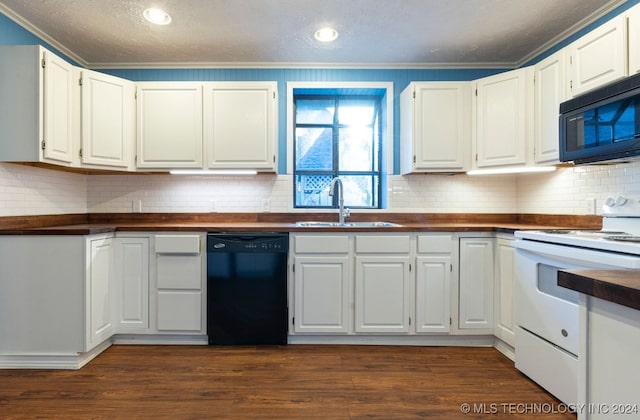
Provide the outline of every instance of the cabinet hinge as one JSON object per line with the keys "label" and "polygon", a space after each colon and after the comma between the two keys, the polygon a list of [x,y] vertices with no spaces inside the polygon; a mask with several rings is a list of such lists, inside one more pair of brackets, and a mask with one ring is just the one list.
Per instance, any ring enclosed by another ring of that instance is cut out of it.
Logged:
{"label": "cabinet hinge", "polygon": [[81,76],[79,79],[79,85],[82,86],[83,84],[83,80]]}
{"label": "cabinet hinge", "polygon": [[450,266],[450,272],[453,272],[453,267],[451,263]]}
{"label": "cabinet hinge", "polygon": [[412,264],[409,264],[409,270],[411,273],[412,269]]}
{"label": "cabinet hinge", "polygon": [[451,326],[452,324],[452,319],[451,316],[449,321],[451,322],[449,322]]}
{"label": "cabinet hinge", "polygon": [[475,91],[475,95],[477,98],[478,94],[478,91],[476,87]]}
{"label": "cabinet hinge", "polygon": [[276,99],[276,94],[274,90],[273,95],[273,99]]}
{"label": "cabinet hinge", "polygon": [[416,163],[416,155],[413,155],[413,163]]}
{"label": "cabinet hinge", "polygon": [[295,264],[292,264],[292,272],[296,273],[295,272]]}
{"label": "cabinet hinge", "polygon": [[273,163],[277,162],[276,161],[276,157],[277,156],[273,155]]}
{"label": "cabinet hinge", "polygon": [[41,66],[42,68],[46,68],[46,61],[44,57],[44,55],[41,61]]}
{"label": "cabinet hinge", "polygon": [[292,317],[292,325],[295,325],[295,317]]}
{"label": "cabinet hinge", "polygon": [[476,163],[478,160],[478,155],[476,152],[475,159]]}
{"label": "cabinet hinge", "polygon": [[414,89],[413,93],[413,97],[415,100],[416,96],[416,93]]}
{"label": "cabinet hinge", "polygon": [[135,155],[134,158],[134,163],[138,164],[137,163],[137,155]]}
{"label": "cabinet hinge", "polygon": [[83,150],[81,147],[79,151],[79,156],[82,157],[83,157]]}
{"label": "cabinet hinge", "polygon": [[411,317],[409,317],[409,325],[411,325]]}
{"label": "cabinet hinge", "polygon": [[134,94],[134,99],[137,100],[137,95],[138,97],[137,92],[138,91],[135,91]]}
{"label": "cabinet hinge", "polygon": [[45,140],[42,140],[41,145],[41,149],[44,150],[46,149],[46,144]]}
{"label": "cabinet hinge", "polygon": [[572,91],[573,85],[572,80],[570,80],[570,88]]}

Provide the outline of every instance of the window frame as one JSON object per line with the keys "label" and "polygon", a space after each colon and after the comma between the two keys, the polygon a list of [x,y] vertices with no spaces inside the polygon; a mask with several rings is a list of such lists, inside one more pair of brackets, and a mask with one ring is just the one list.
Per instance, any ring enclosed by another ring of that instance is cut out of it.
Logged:
{"label": "window frame", "polygon": [[330,90],[347,90],[351,89],[362,90],[374,89],[386,91],[380,102],[382,119],[380,132],[382,136],[380,147],[380,160],[379,165],[380,169],[379,192],[379,208],[361,208],[367,211],[380,211],[385,209],[387,204],[386,189],[388,175],[393,174],[394,162],[394,106],[393,82],[287,82],[287,89],[287,173],[290,177],[291,192],[288,196],[289,210],[299,210],[303,211],[311,209],[321,211],[335,211],[334,207],[295,207],[293,187],[295,189],[294,161],[295,157],[294,153],[295,119],[294,90],[300,89],[325,91]]}

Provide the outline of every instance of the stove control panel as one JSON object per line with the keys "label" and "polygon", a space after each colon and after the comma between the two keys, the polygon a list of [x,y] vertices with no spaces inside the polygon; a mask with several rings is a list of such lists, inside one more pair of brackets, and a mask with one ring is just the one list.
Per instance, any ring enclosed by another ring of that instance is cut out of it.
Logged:
{"label": "stove control panel", "polygon": [[602,212],[604,216],[613,217],[640,217],[640,197],[633,197],[622,194],[610,196],[605,200],[605,202],[602,207]]}

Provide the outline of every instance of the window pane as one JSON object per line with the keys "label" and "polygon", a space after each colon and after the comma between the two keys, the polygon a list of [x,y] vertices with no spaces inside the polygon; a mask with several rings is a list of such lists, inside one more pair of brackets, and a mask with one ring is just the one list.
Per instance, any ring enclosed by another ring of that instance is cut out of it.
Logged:
{"label": "window pane", "polygon": [[359,126],[372,124],[375,111],[375,101],[370,99],[349,99],[347,100],[340,100],[338,114],[338,123],[345,125],[354,125]]}
{"label": "window pane", "polygon": [[298,99],[296,102],[296,124],[333,124],[333,121],[335,109],[335,101],[332,99]]}
{"label": "window pane", "polygon": [[370,176],[364,175],[353,176],[347,175],[340,175],[344,186],[344,199],[345,207],[378,207],[378,199],[377,195],[379,179],[377,175]]}
{"label": "window pane", "polygon": [[310,207],[319,207],[323,206],[328,207],[332,207],[332,198],[328,196],[329,189],[332,178],[332,175],[298,175],[295,177],[296,201],[295,206]]}
{"label": "window pane", "polygon": [[333,150],[332,129],[328,128],[302,128],[298,127],[295,131],[296,135],[295,146],[296,170],[332,170],[333,160]]}
{"label": "window pane", "polygon": [[372,162],[373,142],[373,131],[371,127],[357,126],[339,129],[339,171],[373,171],[372,166],[375,162]]}

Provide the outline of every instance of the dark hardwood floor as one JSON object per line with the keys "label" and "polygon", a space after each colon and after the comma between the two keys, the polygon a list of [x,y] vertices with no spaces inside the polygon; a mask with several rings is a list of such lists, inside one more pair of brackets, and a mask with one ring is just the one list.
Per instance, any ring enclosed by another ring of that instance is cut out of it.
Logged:
{"label": "dark hardwood floor", "polygon": [[[496,419],[500,418],[517,419],[534,418],[546,420],[575,419],[575,415],[564,413],[558,401],[516,370],[513,363],[493,348],[382,346],[320,346],[294,345],[278,347],[121,346],[112,347],[79,371],[37,370],[0,370],[0,418],[131,419],[136,418],[211,419],[362,419],[367,418],[390,419]],[[464,414],[464,404],[469,404],[470,413]]]}

